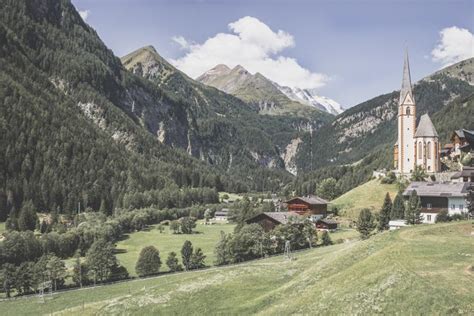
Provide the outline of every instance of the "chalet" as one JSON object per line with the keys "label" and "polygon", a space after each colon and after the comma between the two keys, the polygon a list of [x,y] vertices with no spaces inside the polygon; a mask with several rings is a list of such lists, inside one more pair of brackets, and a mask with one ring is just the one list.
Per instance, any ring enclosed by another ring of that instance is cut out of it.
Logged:
{"label": "chalet", "polygon": [[449,215],[467,213],[467,205],[466,198],[470,184],[472,183],[466,182],[412,182],[403,193],[403,196],[407,199],[409,198],[413,190],[415,190],[420,198],[422,207],[421,212],[424,223],[435,223],[437,214],[442,210],[448,210]]}
{"label": "chalet", "polygon": [[216,211],[214,217],[215,220],[218,221],[227,221],[228,219],[228,217],[229,209],[224,208],[220,211]]}
{"label": "chalet", "polygon": [[454,182],[474,182],[474,167],[468,167],[464,166],[462,170],[456,173],[451,177],[451,181]]}
{"label": "chalet", "polygon": [[338,222],[332,219],[324,218],[320,218],[322,219],[317,220],[315,224],[317,229],[324,230],[336,230],[338,227]]}
{"label": "chalet", "polygon": [[327,214],[327,209],[328,201],[316,196],[307,196],[305,197],[296,197],[286,201],[288,212],[293,212],[302,215],[321,215],[321,217],[325,217]]}
{"label": "chalet", "polygon": [[245,221],[248,224],[256,223],[261,225],[266,232],[273,230],[277,226],[281,224],[284,225],[293,220],[298,221],[304,218],[300,214],[292,212],[264,212],[249,219]]}
{"label": "chalet", "polygon": [[453,132],[451,136],[451,141],[454,147],[453,154],[453,155],[458,157],[460,156],[462,152],[470,152],[474,150],[474,130],[472,130],[460,129]]}

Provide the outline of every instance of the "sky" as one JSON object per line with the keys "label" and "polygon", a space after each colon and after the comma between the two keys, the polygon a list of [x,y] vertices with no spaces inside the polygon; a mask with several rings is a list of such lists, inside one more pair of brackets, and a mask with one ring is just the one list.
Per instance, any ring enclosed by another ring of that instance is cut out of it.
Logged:
{"label": "sky", "polygon": [[193,78],[220,63],[233,67],[240,64],[252,73],[259,72],[279,84],[302,88],[315,89],[318,94],[332,98],[347,108],[384,93],[400,89],[404,51],[407,47],[410,56],[411,76],[414,82],[450,64],[474,56],[474,0],[359,0],[309,1],[305,0],[80,0],[72,1],[88,24],[94,28],[105,43],[116,55],[122,56],[145,45],[153,45],[162,56]]}

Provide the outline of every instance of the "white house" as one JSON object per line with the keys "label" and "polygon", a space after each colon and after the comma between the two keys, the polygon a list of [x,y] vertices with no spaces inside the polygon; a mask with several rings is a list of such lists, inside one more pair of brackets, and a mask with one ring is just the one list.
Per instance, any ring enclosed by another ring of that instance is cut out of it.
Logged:
{"label": "white house", "polygon": [[447,210],[449,215],[467,213],[467,202],[466,200],[468,189],[472,184],[471,182],[412,182],[402,194],[408,199],[414,189],[421,200],[421,215],[423,218],[423,223],[435,223],[438,213],[442,210]]}

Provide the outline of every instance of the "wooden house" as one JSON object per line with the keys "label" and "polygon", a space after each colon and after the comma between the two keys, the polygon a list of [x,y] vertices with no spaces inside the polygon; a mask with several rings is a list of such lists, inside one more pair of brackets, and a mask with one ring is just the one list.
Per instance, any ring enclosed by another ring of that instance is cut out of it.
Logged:
{"label": "wooden house", "polygon": [[324,218],[327,214],[327,209],[328,201],[316,196],[309,196],[305,197],[296,197],[286,201],[288,212],[293,212],[302,215],[322,215]]}
{"label": "wooden house", "polygon": [[267,232],[273,230],[277,226],[281,224],[286,224],[293,219],[295,222],[299,221],[303,219],[303,217],[297,213],[291,212],[264,212],[253,217],[245,221],[248,224],[256,223],[261,225],[263,229]]}
{"label": "wooden house", "polygon": [[423,218],[423,223],[435,223],[437,214],[442,210],[447,210],[450,215],[467,213],[467,205],[466,198],[469,186],[472,184],[468,182],[412,182],[403,193],[403,196],[408,200],[414,189],[420,198],[421,204],[421,215]]}
{"label": "wooden house", "polygon": [[324,230],[336,230],[338,227],[338,222],[332,219],[324,218],[317,220],[315,224],[315,225],[317,229]]}

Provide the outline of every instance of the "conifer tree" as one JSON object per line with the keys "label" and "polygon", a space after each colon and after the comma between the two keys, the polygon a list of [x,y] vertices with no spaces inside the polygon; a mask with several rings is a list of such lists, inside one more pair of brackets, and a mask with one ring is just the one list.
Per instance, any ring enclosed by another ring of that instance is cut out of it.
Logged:
{"label": "conifer tree", "polygon": [[358,230],[360,234],[362,239],[366,239],[369,238],[370,234],[374,229],[375,228],[374,221],[374,217],[370,210],[366,208],[361,210],[358,220],[357,225],[357,230]]}
{"label": "conifer tree", "polygon": [[405,214],[405,219],[407,224],[412,224],[410,225],[418,224],[422,222],[422,218],[420,214],[421,210],[421,201],[417,193],[414,189],[411,193],[406,209]]}
{"label": "conifer tree", "polygon": [[190,270],[191,266],[191,260],[193,252],[193,247],[191,242],[187,240],[186,240],[183,245],[181,250],[182,262],[186,271]]}
{"label": "conifer tree", "polygon": [[389,194],[387,191],[382,208],[380,211],[379,215],[378,230],[380,231],[387,230],[389,227],[390,215],[392,208],[392,202]]}
{"label": "conifer tree", "polygon": [[404,219],[405,211],[404,199],[402,194],[403,193],[399,191],[394,199],[390,215],[391,220]]}
{"label": "conifer tree", "polygon": [[205,260],[206,256],[203,253],[201,248],[197,248],[195,252],[192,254],[191,259],[191,269],[200,269],[205,267]]}
{"label": "conifer tree", "polygon": [[328,232],[327,231],[323,231],[321,238],[321,245],[324,246],[332,245],[333,242],[332,241],[330,237]]}
{"label": "conifer tree", "polygon": [[171,272],[181,271],[183,269],[181,263],[180,265],[177,256],[178,255],[174,252],[170,252],[166,261],[166,264]]}
{"label": "conifer tree", "polygon": [[30,200],[26,202],[25,202],[22,208],[18,217],[18,229],[21,231],[29,230],[34,231],[37,224],[39,220],[31,200]]}

